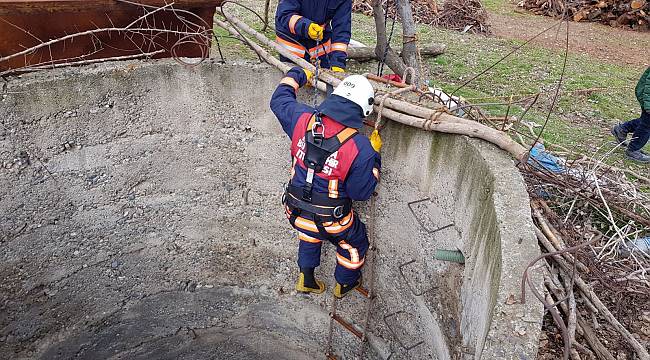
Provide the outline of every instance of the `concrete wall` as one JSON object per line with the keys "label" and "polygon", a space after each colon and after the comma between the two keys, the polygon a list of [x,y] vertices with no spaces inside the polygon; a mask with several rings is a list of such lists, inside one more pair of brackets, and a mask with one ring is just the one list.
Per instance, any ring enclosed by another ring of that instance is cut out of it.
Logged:
{"label": "concrete wall", "polygon": [[446,209],[447,216],[437,215],[437,226],[454,225],[454,229],[446,229],[428,239],[423,238],[432,248],[460,249],[467,259],[462,271],[462,283],[458,292],[460,302],[457,308],[460,324],[457,353],[464,358],[485,358],[514,359],[535,358],[542,308],[534,302],[527,305],[514,304],[506,305],[507,298],[512,295],[519,301],[519,279],[527,263],[539,254],[530,219],[530,209],[524,183],[508,155],[488,143],[459,136],[424,132],[392,122],[385,132],[385,166],[403,178],[403,182],[416,187],[421,192],[434,199],[447,198],[440,206]]}
{"label": "concrete wall", "polygon": [[[216,350],[222,358],[315,358],[323,355],[330,296],[301,296],[292,291],[296,272],[296,240],[282,212],[278,197],[288,176],[288,140],[268,108],[268,100],[281,75],[267,67],[251,65],[224,66],[210,63],[187,69],[170,61],[111,64],[28,75],[11,81],[0,103],[0,164],[0,228],[3,234],[0,274],[5,280],[1,288],[0,351],[22,357],[64,358],[77,354],[87,357],[173,358],[179,356],[199,359]],[[526,263],[537,254],[524,184],[507,155],[487,144],[462,137],[428,133],[391,123],[384,131],[383,178],[375,202],[356,205],[377,248],[375,281],[378,295],[372,310],[370,347],[365,349],[347,333],[335,330],[335,350],[342,356],[368,358],[461,358],[512,359],[534,358],[541,319],[540,305],[506,305],[507,297],[519,294],[519,277]],[[334,250],[326,245],[317,275],[333,288]],[[363,299],[350,296],[339,310],[347,317],[362,323],[365,306]],[[461,249],[467,258],[465,266],[437,261],[432,256],[439,249]]]}

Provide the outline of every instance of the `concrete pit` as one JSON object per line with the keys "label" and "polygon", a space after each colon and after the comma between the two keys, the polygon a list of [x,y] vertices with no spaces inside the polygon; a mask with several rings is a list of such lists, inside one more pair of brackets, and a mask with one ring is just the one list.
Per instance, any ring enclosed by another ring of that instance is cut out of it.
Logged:
{"label": "concrete pit", "polygon": [[[10,359],[307,359],[324,358],[333,284],[334,248],[327,243],[318,276],[328,284],[328,293],[320,295],[295,294],[297,240],[282,211],[279,197],[289,173],[288,140],[267,105],[281,73],[259,65],[226,66],[208,62],[190,69],[169,61],[107,64],[26,75],[9,81],[0,101],[0,227],[1,233],[0,294],[0,357]],[[340,359],[535,359],[542,309],[535,301],[519,305],[519,279],[526,264],[538,254],[524,183],[507,155],[489,144],[464,137],[430,133],[392,123],[384,130],[383,177],[372,218],[370,204],[359,204],[357,210],[373,231],[379,255],[376,259],[376,299],[371,313],[370,340],[366,346],[341,327],[334,325],[333,346]],[[339,303],[339,313],[361,325],[365,312],[365,300],[356,293]],[[465,265],[434,260],[435,249],[460,249],[466,255]]]}

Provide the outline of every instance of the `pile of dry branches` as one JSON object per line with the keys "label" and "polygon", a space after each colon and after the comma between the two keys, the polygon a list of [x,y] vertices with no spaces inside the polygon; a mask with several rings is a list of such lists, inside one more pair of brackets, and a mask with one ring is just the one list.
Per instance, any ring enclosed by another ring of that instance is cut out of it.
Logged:
{"label": "pile of dry branches", "polygon": [[[638,334],[641,327],[636,320],[644,315],[645,308],[638,304],[647,304],[650,300],[650,287],[646,272],[650,263],[648,254],[633,251],[616,259],[598,259],[605,249],[616,249],[618,245],[612,246],[611,239],[589,225],[582,227],[564,222],[544,200],[535,200],[531,204],[534,219],[536,223],[536,234],[540,244],[545,253],[529,266],[529,271],[535,263],[543,258],[547,261],[544,275],[543,292],[530,282],[526,272],[522,280],[522,287],[526,281],[538,299],[543,302],[561,336],[561,348],[565,359],[595,358],[613,360],[620,357],[613,356],[630,351],[640,359],[647,359],[649,355],[642,341],[633,332]],[[632,271],[626,266],[635,263],[640,265],[640,270]],[[552,339],[553,332],[547,326],[548,339]],[[549,344],[542,344],[542,349]],[[546,348],[544,353],[550,353]]]}
{"label": "pile of dry branches", "polygon": [[[437,2],[436,0],[410,0],[414,20],[418,23],[427,24],[431,24],[435,22],[439,12]],[[372,3],[371,5],[372,0],[353,0],[353,12],[363,13],[368,16],[372,16],[373,14]],[[396,7],[395,1],[389,2],[388,17],[392,19],[396,18],[398,14]]]}
{"label": "pile of dry branches", "polygon": [[646,0],[600,0],[596,1],[588,0],[570,0],[566,1],[552,0],[523,0],[519,5],[537,14],[555,17],[562,17],[567,16],[574,21],[580,21],[599,22],[613,26],[624,26],[642,30],[646,30],[650,29],[650,1]]}
{"label": "pile of dry branches", "polygon": [[488,14],[479,0],[445,0],[442,11],[434,23],[434,25],[454,30],[466,32],[479,33],[489,33],[488,18]]}
{"label": "pile of dry branches", "polygon": [[[446,0],[443,4],[442,10],[439,9],[436,0],[410,0],[414,20],[419,23],[437,26],[451,29],[459,31],[467,31],[477,33],[488,33],[489,29],[487,23],[487,12],[483,7],[480,0]],[[365,14],[369,16],[373,15],[372,0],[353,0],[353,11]],[[388,17],[394,19],[398,16],[395,1],[388,0]]]}

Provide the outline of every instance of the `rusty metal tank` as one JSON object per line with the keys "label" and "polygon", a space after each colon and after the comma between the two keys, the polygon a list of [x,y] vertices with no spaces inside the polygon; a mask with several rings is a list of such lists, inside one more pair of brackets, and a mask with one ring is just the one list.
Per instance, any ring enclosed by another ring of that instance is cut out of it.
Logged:
{"label": "rusty metal tank", "polygon": [[[0,0],[0,59],[52,40],[83,32],[88,34],[69,38],[4,61],[0,61],[0,72],[12,69],[67,63],[75,63],[107,58],[136,56],[143,53],[155,58],[172,57],[205,57],[210,47],[210,32],[215,10],[222,0],[178,0],[173,2],[173,6],[162,0]],[[122,28],[133,23],[133,29],[154,29],[129,32],[108,30]],[[192,30],[205,31],[206,35],[200,37],[188,35]]]}

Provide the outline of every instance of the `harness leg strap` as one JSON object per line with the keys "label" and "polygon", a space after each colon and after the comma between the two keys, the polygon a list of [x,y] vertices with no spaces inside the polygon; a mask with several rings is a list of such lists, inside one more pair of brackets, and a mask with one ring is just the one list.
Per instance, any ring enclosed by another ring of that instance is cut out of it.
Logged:
{"label": "harness leg strap", "polygon": [[317,228],[320,235],[325,239],[332,242],[335,240],[334,236],[333,236],[327,232],[321,220],[316,217],[315,216],[314,222]]}

